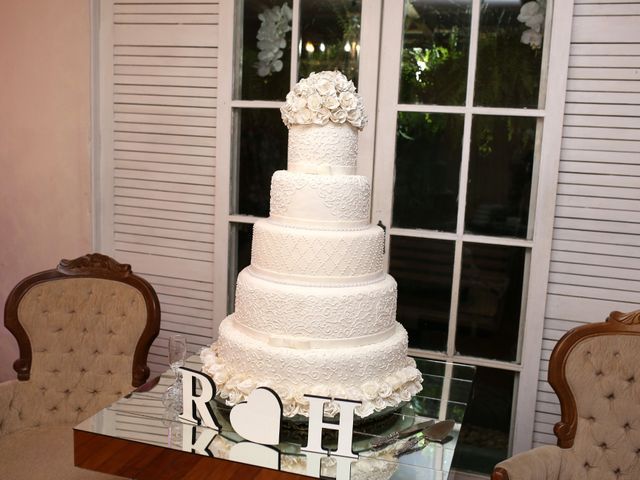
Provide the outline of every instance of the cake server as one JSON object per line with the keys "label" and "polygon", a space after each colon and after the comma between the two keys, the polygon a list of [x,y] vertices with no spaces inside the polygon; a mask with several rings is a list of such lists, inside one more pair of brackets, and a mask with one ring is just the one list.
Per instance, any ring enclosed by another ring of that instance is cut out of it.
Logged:
{"label": "cake server", "polygon": [[418,433],[434,425],[435,421],[433,420],[425,420],[427,421],[420,422],[402,430],[395,432],[393,432],[387,435],[373,439],[370,444],[371,450],[380,450],[400,439],[409,437]]}

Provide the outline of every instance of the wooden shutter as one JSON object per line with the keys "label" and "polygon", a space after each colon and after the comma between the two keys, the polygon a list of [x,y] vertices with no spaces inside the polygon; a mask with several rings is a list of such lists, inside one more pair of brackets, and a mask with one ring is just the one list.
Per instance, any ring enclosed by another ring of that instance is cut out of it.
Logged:
{"label": "wooden shutter", "polygon": [[158,293],[162,308],[162,331],[150,352],[150,361],[155,371],[166,370],[167,337],[175,331],[186,334],[191,352],[211,343],[213,307],[214,183],[216,152],[216,119],[218,40],[218,2],[188,2],[177,0],[129,0],[122,2],[109,0],[101,3],[99,84],[100,94],[100,147],[97,213],[99,220],[97,246],[122,262],[130,263],[136,272],[150,281]]}
{"label": "wooden shutter", "polygon": [[629,311],[640,308],[640,119],[640,0],[576,0],[575,4],[559,177],[542,354],[533,441],[535,445],[557,443],[552,428],[559,419],[560,411],[556,395],[546,381],[550,354],[557,340],[568,330],[583,323],[603,321],[611,310]]}

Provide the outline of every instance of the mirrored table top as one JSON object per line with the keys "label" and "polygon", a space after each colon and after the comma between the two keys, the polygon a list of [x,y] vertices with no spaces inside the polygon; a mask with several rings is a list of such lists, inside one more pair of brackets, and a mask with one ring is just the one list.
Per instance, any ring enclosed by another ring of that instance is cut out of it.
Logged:
{"label": "mirrored table top", "polygon": [[[417,365],[423,376],[423,390],[410,401],[397,409],[354,424],[353,451],[359,454],[357,461],[335,456],[312,454],[300,451],[307,441],[306,423],[283,420],[281,431],[281,443],[275,447],[251,445],[258,450],[246,450],[247,443],[232,429],[228,420],[230,407],[221,402],[214,402],[214,413],[221,425],[220,432],[181,421],[175,408],[165,406],[164,394],[176,379],[170,370],[76,426],[76,430],[177,450],[250,464],[318,478],[367,479],[404,479],[445,480],[448,476],[472,386],[475,368],[470,366],[416,358]],[[442,442],[426,440],[424,433],[393,441],[391,435],[427,420],[441,421],[446,419],[455,420],[455,425]],[[185,361],[185,367],[200,372],[201,364],[199,356],[193,356]],[[323,439],[323,446],[331,450],[333,441],[330,435]],[[374,446],[384,438],[383,445]]]}

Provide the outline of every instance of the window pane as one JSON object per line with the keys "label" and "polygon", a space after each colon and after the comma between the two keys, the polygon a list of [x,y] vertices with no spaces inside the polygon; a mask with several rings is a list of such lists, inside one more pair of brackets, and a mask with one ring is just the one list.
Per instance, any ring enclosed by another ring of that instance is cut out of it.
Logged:
{"label": "window pane", "polygon": [[399,99],[401,103],[412,103],[454,105],[461,105],[465,102],[471,15],[471,0],[452,0],[445,2],[434,0],[414,0],[405,2],[402,60]]}
{"label": "window pane", "polygon": [[230,223],[230,230],[229,273],[228,277],[229,287],[229,292],[228,313],[233,312],[234,308],[236,282],[238,273],[243,269],[250,265],[251,255],[251,249],[253,229],[253,224],[241,223]]}
{"label": "window pane", "polygon": [[528,222],[536,127],[536,118],[482,116],[474,116],[472,130],[465,225],[465,232],[485,235],[526,237]]}
{"label": "window pane", "polygon": [[452,231],[456,231],[457,205],[464,119],[462,115],[400,112],[398,116],[393,214],[393,225],[399,227]]}
{"label": "window pane", "polygon": [[496,463],[503,460],[508,456],[515,374],[512,372],[481,367],[477,367],[473,388],[473,393],[465,415],[453,460],[452,467],[458,470],[490,474]]}
{"label": "window pane", "polygon": [[307,77],[310,73],[328,70],[339,70],[357,85],[360,41],[361,2],[357,0],[301,0],[300,22],[299,67],[298,78]]}
{"label": "window pane", "polygon": [[520,322],[525,255],[525,248],[469,243],[464,243],[463,249],[456,338],[456,350],[464,355],[509,361],[516,361],[517,355]]}
{"label": "window pane", "polygon": [[237,18],[242,19],[242,24],[236,30],[239,36],[237,42],[241,47],[235,58],[236,69],[234,98],[248,100],[283,100],[290,87],[291,27],[292,0],[244,0]]}
{"label": "window pane", "polygon": [[406,237],[393,235],[391,239],[389,272],[398,282],[398,310],[397,317],[407,330],[409,335],[409,346],[417,348],[440,351],[446,351],[449,318],[455,243],[448,241]]}
{"label": "window pane", "polygon": [[[542,51],[541,47],[544,23],[544,10],[539,5],[542,1],[517,0],[508,2],[496,2],[483,0],[481,10],[475,89],[475,105],[498,107],[522,107],[537,108],[539,92]],[[522,8],[523,3],[528,5]]]}
{"label": "window pane", "polygon": [[269,213],[270,185],[272,175],[277,170],[286,169],[287,147],[287,130],[283,123],[278,109],[236,109],[235,114],[235,128],[239,135],[236,146],[237,150],[237,173],[238,183],[236,208],[232,208],[232,212],[243,214],[266,217]]}

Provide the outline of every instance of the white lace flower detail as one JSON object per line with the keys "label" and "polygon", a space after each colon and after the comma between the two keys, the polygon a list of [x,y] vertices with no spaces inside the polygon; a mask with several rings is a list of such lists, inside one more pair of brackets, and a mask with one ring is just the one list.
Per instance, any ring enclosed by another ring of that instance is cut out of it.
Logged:
{"label": "white lace flower detail", "polygon": [[311,124],[324,125],[329,121],[339,124],[349,123],[354,127],[361,130],[366,125],[367,119],[365,114],[361,97],[356,92],[354,84],[338,71],[324,71],[317,73],[313,73],[307,78],[300,80],[286,97],[286,102],[281,111],[283,121],[288,128],[294,125],[307,125]]}
{"label": "white lace flower detail", "polygon": [[261,25],[257,33],[258,61],[254,66],[256,68],[258,76],[265,77],[274,72],[280,72],[283,68],[283,63],[281,59],[283,56],[283,50],[286,46],[285,34],[291,30],[292,10],[285,2],[282,6],[276,6],[267,9],[258,15]]}

